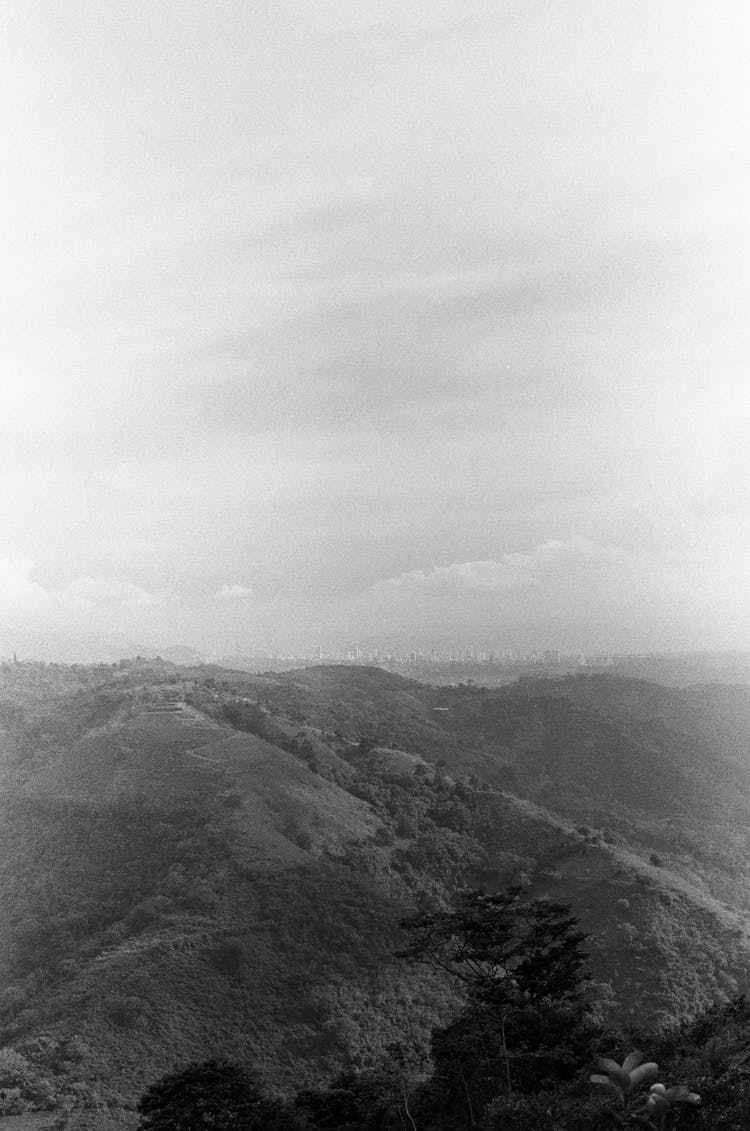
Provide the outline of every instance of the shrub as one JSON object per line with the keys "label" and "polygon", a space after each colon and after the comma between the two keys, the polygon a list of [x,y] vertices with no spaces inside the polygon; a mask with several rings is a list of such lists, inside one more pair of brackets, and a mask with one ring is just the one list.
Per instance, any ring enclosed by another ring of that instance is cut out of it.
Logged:
{"label": "shrub", "polygon": [[129,934],[138,934],[156,921],[159,917],[159,911],[148,901],[143,901],[132,908],[125,918],[125,925]]}
{"label": "shrub", "polygon": [[395,828],[397,836],[407,839],[412,839],[417,835],[418,829],[417,822],[411,815],[401,813],[397,818]]}
{"label": "shrub", "polygon": [[0,1011],[7,1016],[13,1016],[21,1010],[27,1003],[29,999],[29,991],[22,985],[13,984],[0,991]]}
{"label": "shrub", "polygon": [[4,1089],[0,1091],[0,1115],[5,1116],[22,1114],[26,1106],[22,1098],[20,1088],[16,1087]]}
{"label": "shrub", "polygon": [[32,1080],[34,1073],[32,1066],[26,1057],[11,1047],[0,1048],[0,1089],[5,1089],[17,1087],[24,1087]]}
{"label": "shrub", "polygon": [[211,957],[213,965],[220,973],[232,976],[241,973],[247,963],[247,955],[244,947],[240,941],[235,939],[228,939],[221,942],[212,952]]}
{"label": "shrub", "polygon": [[125,1029],[130,1028],[138,1021],[145,1011],[145,1003],[142,998],[135,995],[118,995],[111,998],[106,1004],[105,1011],[108,1018],[117,1028]]}
{"label": "shrub", "polygon": [[283,830],[285,837],[305,851],[309,851],[313,845],[313,840],[308,830],[304,828],[293,818],[290,818],[285,822]]}
{"label": "shrub", "polygon": [[200,1064],[191,1064],[182,1071],[165,1076],[152,1085],[138,1102],[141,1131],[192,1131],[199,1128],[211,1128],[215,1131],[264,1131],[283,1126],[281,1105],[263,1095],[256,1081],[238,1065],[219,1060],[210,1060]]}

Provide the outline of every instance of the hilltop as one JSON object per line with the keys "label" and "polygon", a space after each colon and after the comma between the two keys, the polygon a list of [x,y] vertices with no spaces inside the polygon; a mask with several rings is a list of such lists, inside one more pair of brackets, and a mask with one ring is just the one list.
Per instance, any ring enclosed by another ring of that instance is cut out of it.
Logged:
{"label": "hilltop", "polygon": [[425,1047],[430,1029],[456,1010],[456,991],[433,972],[407,967],[392,956],[402,942],[398,921],[417,907],[447,905],[458,887],[525,884],[531,894],[571,903],[590,935],[590,963],[604,1011],[615,1023],[682,1018],[750,986],[750,887],[744,864],[750,820],[750,689],[726,686],[673,688],[612,675],[522,681],[500,688],[427,686],[378,669],[332,667],[256,675],[153,661],[89,667],[6,665],[0,668],[0,896],[3,902],[0,1014],[2,1044],[29,1062],[22,1102],[108,1105],[109,1119],[123,1118],[147,1082],[178,1064],[221,1052],[254,1064],[266,1085],[279,1093],[329,1079],[340,1066],[373,1064],[394,1039]]}

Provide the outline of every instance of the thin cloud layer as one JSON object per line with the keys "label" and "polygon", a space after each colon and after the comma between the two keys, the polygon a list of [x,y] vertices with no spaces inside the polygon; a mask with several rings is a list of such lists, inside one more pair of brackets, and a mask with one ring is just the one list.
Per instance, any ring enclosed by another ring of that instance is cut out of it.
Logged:
{"label": "thin cloud layer", "polygon": [[514,553],[505,555],[501,560],[457,563],[428,571],[411,571],[388,580],[374,588],[411,594],[458,595],[480,595],[543,586],[545,582],[565,574],[572,580],[578,581],[582,574],[612,572],[628,561],[628,556],[617,548],[598,545],[587,540],[578,538],[567,542],[553,541],[538,547],[530,553]]}
{"label": "thin cloud layer", "polygon": [[5,127],[0,435],[0,606],[41,620],[100,618],[158,644],[182,640],[202,648],[311,644],[326,630],[342,639],[358,634],[511,632],[525,640],[598,642],[602,647],[750,642],[750,612],[741,579],[750,566],[742,422],[750,417],[746,299],[750,284],[750,86],[744,48],[750,26],[747,5],[731,0],[718,15],[696,0],[645,6],[455,3],[443,0],[300,3],[101,5],[85,0],[53,21],[32,5],[15,5],[0,46]]}
{"label": "thin cloud layer", "polygon": [[149,592],[134,583],[111,577],[77,577],[63,588],[45,587],[33,578],[34,564],[31,559],[14,559],[0,558],[0,606],[6,613],[19,615],[32,614],[76,613],[81,611],[142,608],[153,606],[169,595]]}
{"label": "thin cloud layer", "polygon": [[224,583],[214,595],[214,599],[220,601],[241,601],[249,599],[253,596],[253,591],[246,586],[235,583]]}
{"label": "thin cloud layer", "polygon": [[[665,613],[674,614],[689,596],[665,570],[624,549],[576,538],[547,542],[526,553],[511,553],[497,560],[455,563],[428,571],[411,571],[375,584],[349,604],[345,614],[369,640],[387,625],[389,642],[410,640],[432,646],[454,640],[508,648],[559,647],[595,647],[604,621],[617,617],[619,645],[640,650],[656,642]],[[673,626],[683,647],[691,637],[684,621]],[[699,605],[693,594],[693,614]]]}

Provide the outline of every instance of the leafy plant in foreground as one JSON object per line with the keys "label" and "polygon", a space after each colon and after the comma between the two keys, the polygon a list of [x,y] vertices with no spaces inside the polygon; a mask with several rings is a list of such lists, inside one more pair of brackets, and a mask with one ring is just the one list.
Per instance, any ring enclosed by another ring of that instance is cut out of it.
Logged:
{"label": "leafy plant in foreground", "polygon": [[[658,1065],[654,1062],[643,1062],[643,1054],[636,1050],[627,1055],[622,1065],[606,1057],[598,1061],[601,1072],[590,1075],[591,1083],[606,1087],[616,1097],[617,1107],[608,1113],[613,1126],[622,1127],[644,1127],[664,1131],[675,1126],[681,1105],[698,1105],[701,1097],[682,1086],[667,1088],[662,1083],[654,1082],[659,1073]],[[651,1086],[647,1097],[639,1090],[640,1086],[651,1081]]]}

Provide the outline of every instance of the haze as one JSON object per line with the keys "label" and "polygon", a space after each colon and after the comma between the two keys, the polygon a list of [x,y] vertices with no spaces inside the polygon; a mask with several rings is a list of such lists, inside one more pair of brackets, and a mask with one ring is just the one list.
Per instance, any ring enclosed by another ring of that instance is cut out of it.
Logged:
{"label": "haze", "polygon": [[366,0],[56,3],[4,5],[0,50],[4,151],[2,178],[2,403],[0,407],[0,643],[99,632],[160,647],[305,649],[316,643],[470,640],[514,647],[638,649],[750,647],[750,385],[748,381],[749,24],[747,4],[585,0],[573,4]]}

